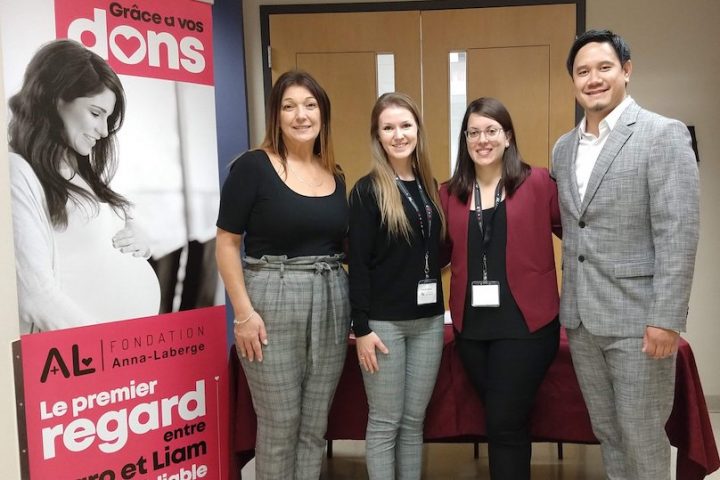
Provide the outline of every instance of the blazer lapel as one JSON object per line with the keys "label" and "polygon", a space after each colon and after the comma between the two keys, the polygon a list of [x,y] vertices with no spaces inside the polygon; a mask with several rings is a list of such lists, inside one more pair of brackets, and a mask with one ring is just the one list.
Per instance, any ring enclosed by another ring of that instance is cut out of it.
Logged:
{"label": "blazer lapel", "polygon": [[576,168],[576,162],[579,144],[578,135],[579,128],[577,126],[565,147],[565,148],[570,150],[566,158],[571,158],[570,166],[571,184],[572,186],[571,191],[571,195],[577,210],[580,211],[582,201],[579,194],[579,189],[577,181]]}
{"label": "blazer lapel", "polygon": [[559,142],[553,155],[552,176],[557,181],[559,190],[563,190],[560,185],[567,182],[569,192],[576,210],[579,211],[581,206],[581,202],[578,190],[576,171],[576,160],[578,149],[578,126],[564,139]]}
{"label": "blazer lapel", "polygon": [[589,179],[587,188],[582,203],[580,210],[581,214],[585,212],[589,203],[594,196],[604,176],[624,145],[632,134],[633,130],[630,126],[634,124],[641,108],[633,101],[626,109],[620,117],[615,127],[611,132],[602,150],[599,155]]}

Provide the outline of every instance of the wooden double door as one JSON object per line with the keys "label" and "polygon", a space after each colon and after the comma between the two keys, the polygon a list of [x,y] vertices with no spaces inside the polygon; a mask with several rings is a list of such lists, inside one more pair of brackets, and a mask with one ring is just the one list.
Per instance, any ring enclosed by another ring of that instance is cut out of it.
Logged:
{"label": "wooden double door", "polygon": [[[558,4],[552,5],[464,9],[342,13],[290,13],[269,15],[269,28],[273,81],[287,69],[301,68],[314,75],[330,95],[333,112],[332,127],[336,158],[346,173],[349,187],[370,169],[369,126],[371,109],[378,95],[378,55],[392,54],[394,61],[394,89],[409,94],[421,107],[429,142],[433,171],[439,182],[450,177],[452,143],[459,135],[458,108],[452,109],[454,97],[457,105],[458,90],[466,102],[458,107],[461,116],[467,103],[481,96],[497,97],[507,106],[513,118],[520,150],[528,163],[547,168],[554,140],[574,125],[575,111],[572,87],[565,66],[565,60],[576,31],[576,4]],[[462,58],[460,74],[451,67],[453,59]]]}
{"label": "wooden double door", "polygon": [[576,8],[574,4],[552,5],[444,10],[341,13],[270,14],[269,24],[273,82],[283,72],[292,68],[302,68],[314,75],[328,92],[333,108],[333,135],[337,158],[347,174],[350,185],[368,171],[370,155],[369,144],[369,114],[378,95],[378,76],[377,54],[393,54],[395,90],[409,94],[421,107],[428,135],[434,172],[440,182],[450,176],[451,138],[460,134],[451,130],[450,106],[451,82],[450,57],[453,52],[465,53],[466,102],[482,96],[493,96],[504,102],[513,116],[520,148],[527,162],[546,167],[554,140],[573,126],[575,109],[571,85],[565,66],[565,59],[576,32]]}

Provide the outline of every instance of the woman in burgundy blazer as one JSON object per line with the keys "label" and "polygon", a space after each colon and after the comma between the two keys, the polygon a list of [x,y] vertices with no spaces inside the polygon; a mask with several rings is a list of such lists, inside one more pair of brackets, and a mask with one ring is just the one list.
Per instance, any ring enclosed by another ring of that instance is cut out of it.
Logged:
{"label": "woman in burgundy blazer", "polygon": [[[559,303],[556,272],[553,249],[552,234],[562,236],[555,182],[544,168],[531,167],[529,175],[513,196],[505,199],[508,220],[507,225],[506,264],[508,281],[510,289],[524,316],[529,329],[533,332],[546,325],[558,315]],[[448,182],[440,186],[441,201],[447,221],[451,256],[451,287],[449,301],[450,310],[455,330],[461,332],[463,328],[463,312],[467,287],[468,213],[472,208],[470,195],[465,203],[448,191]]]}
{"label": "woman in burgundy blazer", "polygon": [[440,197],[448,227],[448,243],[451,265],[450,306],[459,354],[471,381],[483,400],[485,406],[491,479],[530,479],[531,443],[529,433],[529,414],[538,388],[557,351],[559,340],[558,308],[559,302],[552,239],[553,232],[560,237],[561,228],[556,185],[545,169],[531,167],[523,162],[517,147],[516,136],[509,113],[498,100],[480,97],[469,105],[462,123],[456,169],[451,179],[441,186]]}

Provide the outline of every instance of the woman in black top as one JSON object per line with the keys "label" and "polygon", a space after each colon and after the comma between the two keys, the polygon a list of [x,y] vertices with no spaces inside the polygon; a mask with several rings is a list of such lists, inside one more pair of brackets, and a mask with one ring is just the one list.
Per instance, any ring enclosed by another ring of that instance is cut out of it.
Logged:
{"label": "woman in black top", "polygon": [[[347,231],[348,210],[343,177],[334,162],[330,132],[330,102],[323,88],[307,73],[294,71],[283,74],[274,85],[270,96],[266,137],[260,149],[245,153],[234,163],[222,191],[217,234],[217,262],[235,313],[234,330],[236,344],[251,392],[258,421],[256,448],[256,479],[315,480],[319,478],[329,408],[344,362],[349,324],[349,309],[347,275],[341,267],[342,243]],[[244,240],[246,257],[241,260],[240,248]]]}
{"label": "woman in black top", "polygon": [[421,471],[424,415],[435,383],[443,346],[443,302],[438,254],[440,238],[444,233],[444,223],[435,183],[430,168],[424,131],[417,106],[407,95],[389,92],[378,99],[371,114],[372,171],[355,185],[350,197],[350,292],[353,328],[357,341],[357,351],[369,404],[369,415],[366,437],[366,452],[368,472],[371,480],[419,479]]}

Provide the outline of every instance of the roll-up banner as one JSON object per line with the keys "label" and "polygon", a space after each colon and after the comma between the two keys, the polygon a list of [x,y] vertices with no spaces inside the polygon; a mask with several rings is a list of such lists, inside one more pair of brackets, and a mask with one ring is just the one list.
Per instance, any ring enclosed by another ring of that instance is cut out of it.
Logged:
{"label": "roll-up banner", "polygon": [[[215,223],[219,200],[217,141],[213,78],[212,5],[194,0],[142,0],[127,2],[100,0],[27,0],[1,3],[0,11],[6,95],[9,105],[9,159],[21,333],[45,331],[223,304],[224,298],[214,259]],[[94,58],[85,59],[75,46],[94,52]],[[62,39],[72,39],[77,45],[66,45]]]}
{"label": "roll-up banner", "polygon": [[21,432],[23,476],[32,479],[123,479],[178,480],[227,478],[227,337],[223,293],[214,259],[215,224],[219,195],[213,52],[212,4],[195,0],[25,0],[0,3],[0,30],[8,114],[9,163],[10,177],[20,325],[22,340],[16,344],[19,428]]}
{"label": "roll-up banner", "polygon": [[21,461],[23,477],[33,480],[109,480],[122,479],[165,480],[228,479],[228,390],[224,307],[218,306],[152,317],[22,336],[16,352],[22,359],[15,372],[23,379],[24,396],[17,409],[21,420],[24,416]]}

